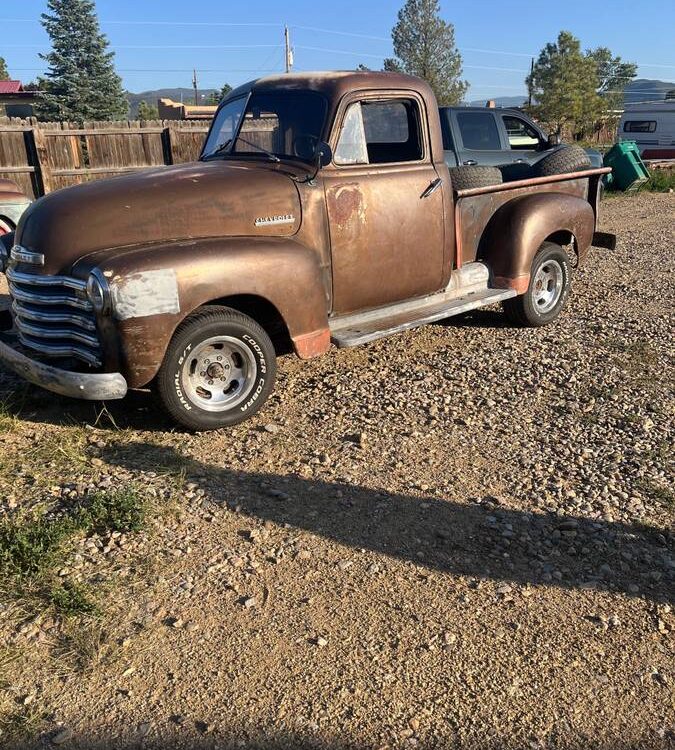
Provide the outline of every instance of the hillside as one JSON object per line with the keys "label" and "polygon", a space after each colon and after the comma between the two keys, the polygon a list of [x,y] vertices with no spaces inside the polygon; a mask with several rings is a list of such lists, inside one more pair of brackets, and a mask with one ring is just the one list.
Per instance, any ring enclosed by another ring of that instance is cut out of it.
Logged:
{"label": "hillside", "polygon": [[[626,105],[642,102],[663,100],[668,91],[675,89],[675,83],[656,79],[635,79],[626,86],[624,92]],[[468,102],[468,106],[484,106],[488,99],[493,99],[498,107],[519,107],[527,101],[527,95],[486,97]]]}
{"label": "hillside", "polygon": [[624,91],[626,104],[663,100],[668,91],[675,89],[675,82],[669,82],[656,79],[636,79],[627,85]]}

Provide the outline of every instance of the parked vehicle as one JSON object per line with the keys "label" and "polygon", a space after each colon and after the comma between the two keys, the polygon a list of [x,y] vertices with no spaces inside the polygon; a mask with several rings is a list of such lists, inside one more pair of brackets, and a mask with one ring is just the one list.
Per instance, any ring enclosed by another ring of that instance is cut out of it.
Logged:
{"label": "parked vehicle", "polygon": [[589,166],[602,167],[602,155],[596,149],[585,149],[563,145],[555,134],[545,135],[539,126],[519,110],[511,109],[471,107],[440,107],[440,113],[446,164],[450,167],[466,166],[494,167],[500,170],[502,178],[493,171],[483,171],[484,181],[494,179],[506,181],[525,177],[546,176]]}
{"label": "parked vehicle", "polygon": [[437,103],[429,86],[417,78],[391,73],[358,72],[284,75],[259,79],[236,89],[220,104],[198,162],[151,170],[63,189],[35,202],[21,220],[5,268],[13,303],[16,338],[0,342],[0,360],[26,379],[58,393],[89,399],[121,399],[129,388],[153,387],[173,420],[191,429],[204,430],[235,424],[257,412],[273,389],[277,354],[291,350],[303,360],[326,352],[332,344],[348,348],[499,301],[517,325],[540,326],[555,320],[568,298],[573,272],[566,245],[571,244],[578,263],[583,263],[592,244],[611,245],[613,237],[595,232],[599,184],[607,168],[590,169],[493,186],[454,190],[445,158]]}
{"label": "parked vehicle", "polygon": [[22,214],[30,203],[30,200],[13,181],[5,179],[0,179],[0,235],[8,234],[16,227]]}
{"label": "parked vehicle", "polygon": [[643,159],[659,160],[664,159],[675,159],[675,101],[662,101],[664,102],[633,104],[629,105],[623,114],[619,123],[617,136],[620,141],[627,140],[636,142]]}

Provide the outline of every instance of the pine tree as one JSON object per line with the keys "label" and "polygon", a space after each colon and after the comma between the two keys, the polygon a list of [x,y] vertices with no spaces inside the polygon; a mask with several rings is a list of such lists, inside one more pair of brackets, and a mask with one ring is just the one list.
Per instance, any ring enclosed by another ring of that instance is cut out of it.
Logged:
{"label": "pine tree", "polygon": [[5,59],[2,57],[0,57],[0,80],[7,81],[5,80],[10,80],[9,72],[7,68]]}
{"label": "pine tree", "polygon": [[232,87],[229,83],[225,83],[220,90],[215,91],[210,94],[208,98],[206,103],[211,106],[216,106],[232,91]]}
{"label": "pine tree", "polygon": [[565,126],[570,126],[576,134],[592,121],[599,108],[599,98],[598,94],[599,80],[595,61],[581,52],[580,42],[569,32],[561,30],[555,43],[549,43],[542,49],[530,75],[525,79],[531,96],[536,103],[532,108],[538,117],[561,133]]}
{"label": "pine tree", "polygon": [[393,46],[396,59],[386,59],[385,70],[399,70],[425,79],[431,85],[440,105],[460,104],[468,88],[468,83],[461,79],[462,71],[462,58],[455,45],[453,25],[441,20],[439,0],[408,0],[399,12],[397,24],[392,31]]}
{"label": "pine tree", "polygon": [[49,64],[49,71],[41,82],[44,92],[37,114],[44,119],[83,121],[119,119],[127,117],[128,105],[119,76],[115,72],[113,60],[115,54],[108,50],[108,40],[100,31],[93,0],[48,0],[48,13],[42,14],[42,23],[52,40],[52,52],[40,56]]}
{"label": "pine tree", "polygon": [[149,105],[145,100],[141,100],[138,105],[138,120],[155,120],[159,119],[159,115],[157,106]]}

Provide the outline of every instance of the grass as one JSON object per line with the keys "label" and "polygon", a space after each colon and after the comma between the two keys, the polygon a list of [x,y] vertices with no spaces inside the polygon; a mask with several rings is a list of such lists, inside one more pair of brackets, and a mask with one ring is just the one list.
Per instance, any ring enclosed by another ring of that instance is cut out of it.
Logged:
{"label": "grass", "polygon": [[12,748],[28,738],[33,737],[38,733],[43,718],[39,710],[32,706],[13,706],[0,711],[0,747]]}
{"label": "grass", "polygon": [[675,169],[654,169],[650,171],[650,179],[638,189],[642,192],[667,192],[671,190],[675,191]]}
{"label": "grass", "polygon": [[59,578],[57,572],[64,564],[76,538],[95,533],[102,535],[116,530],[123,533],[138,531],[143,528],[147,512],[147,504],[132,486],[109,492],[99,492],[92,495],[84,502],[63,513],[53,514],[38,511],[6,517],[0,521],[0,585],[6,594],[15,599],[33,600],[53,609],[62,616],[91,615],[98,611],[86,588]]}
{"label": "grass", "polygon": [[655,501],[667,509],[675,509],[675,492],[670,488],[660,485],[650,480],[646,480],[638,484],[638,487],[648,499]]}

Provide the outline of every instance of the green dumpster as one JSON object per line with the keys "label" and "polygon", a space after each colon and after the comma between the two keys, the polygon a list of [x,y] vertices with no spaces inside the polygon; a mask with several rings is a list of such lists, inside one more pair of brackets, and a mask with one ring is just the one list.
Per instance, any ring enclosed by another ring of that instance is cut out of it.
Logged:
{"label": "green dumpster", "polygon": [[635,141],[621,141],[613,146],[605,155],[603,160],[604,166],[609,166],[613,170],[607,185],[621,191],[630,191],[635,190],[649,179],[650,174],[641,158],[639,149]]}

